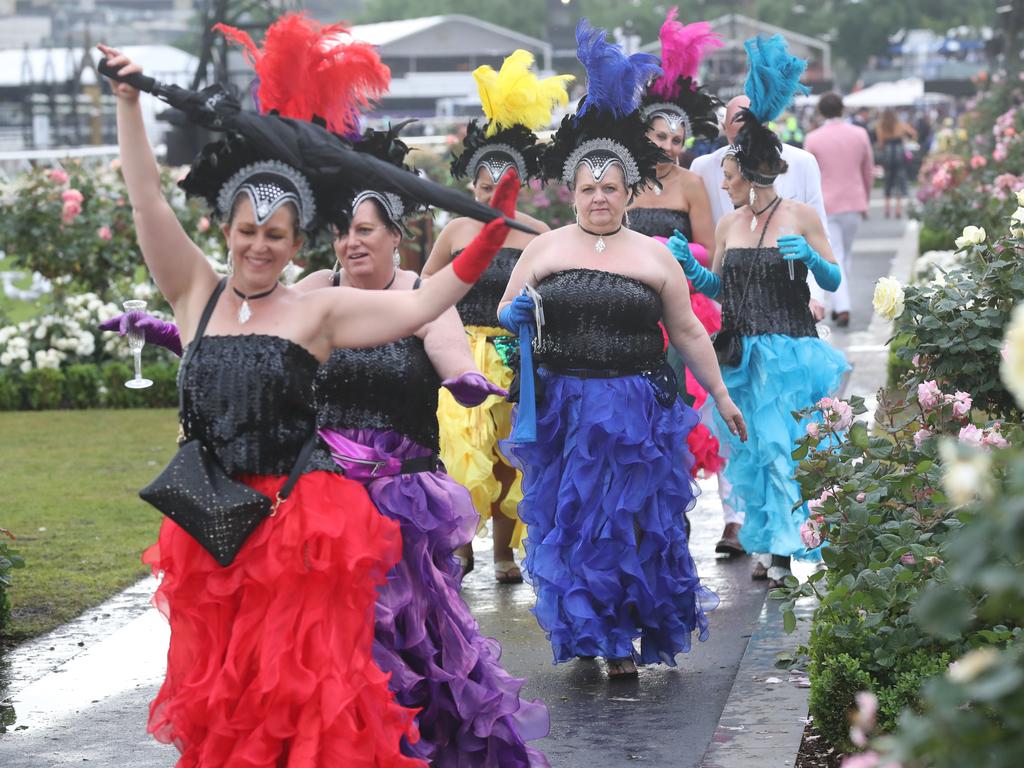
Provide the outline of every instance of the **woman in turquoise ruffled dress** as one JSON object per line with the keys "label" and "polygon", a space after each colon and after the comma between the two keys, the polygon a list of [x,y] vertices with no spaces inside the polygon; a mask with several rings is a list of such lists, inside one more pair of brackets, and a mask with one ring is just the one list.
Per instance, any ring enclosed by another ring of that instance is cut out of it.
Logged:
{"label": "woman in turquoise ruffled dress", "polygon": [[749,439],[744,443],[735,438],[717,413],[712,428],[729,455],[724,475],[732,487],[726,501],[746,515],[738,538],[747,552],[770,553],[769,586],[778,586],[790,572],[791,558],[816,559],[820,553],[805,549],[798,530],[809,514],[794,476],[796,463],[791,456],[797,439],[807,428],[791,415],[836,392],[848,366],[844,356],[819,338],[808,305],[807,271],[827,291],[835,290],[841,280],[825,231],[811,206],[780,198],[772,184],[787,169],[779,139],[766,125],[791,102],[806,63],[788,54],[782,36],[747,40],[750,69],[745,88],[752,103],[736,117],[744,123],[730,152],[723,158],[724,186],[737,209],[718,222],[714,263],[711,271],[699,264],[678,232],[668,243],[696,290],[723,303],[722,329],[715,343],[726,387],[748,422]]}

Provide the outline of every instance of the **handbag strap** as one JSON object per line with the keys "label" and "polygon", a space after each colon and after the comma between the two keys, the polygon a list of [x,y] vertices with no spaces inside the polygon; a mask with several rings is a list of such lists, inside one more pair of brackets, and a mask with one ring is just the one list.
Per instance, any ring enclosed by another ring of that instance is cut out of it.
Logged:
{"label": "handbag strap", "polygon": [[736,308],[737,315],[741,311],[746,300],[751,282],[753,270],[758,261],[769,226],[774,215],[779,206],[782,198],[777,195],[776,202],[772,203],[770,212],[763,228],[756,247],[754,257],[748,270],[748,274],[743,293],[740,301]]}
{"label": "handbag strap", "polygon": [[179,418],[183,429],[185,415],[184,394],[184,385],[185,371],[199,345],[220,296],[226,287],[228,277],[222,277],[205,306],[194,336],[186,349],[180,365],[178,379],[179,411]]}
{"label": "handbag strap", "polygon": [[277,493],[274,502],[271,515],[275,515],[279,506],[290,495],[308,462],[317,441],[318,435],[315,430],[302,446],[295,463],[285,483]]}

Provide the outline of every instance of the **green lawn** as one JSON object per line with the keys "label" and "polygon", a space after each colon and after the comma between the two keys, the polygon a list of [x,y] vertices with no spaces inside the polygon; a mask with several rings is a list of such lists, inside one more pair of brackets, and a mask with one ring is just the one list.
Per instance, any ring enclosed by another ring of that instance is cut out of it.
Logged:
{"label": "green lawn", "polygon": [[[46,299],[42,298],[31,302],[7,298],[0,285],[0,318],[6,318],[12,325],[39,314],[39,305]],[[0,271],[19,271],[12,263],[10,258],[0,258]],[[27,274],[19,281],[15,281],[14,285],[25,290],[31,285],[31,275]]]}
{"label": "green lawn", "polygon": [[18,640],[41,634],[69,620],[138,580],[146,571],[140,560],[141,552],[154,541],[162,515],[137,497],[137,491],[155,477],[174,453],[177,429],[174,409],[0,412],[0,494],[0,526],[10,529],[18,538],[14,544],[26,560],[26,567],[13,573],[11,638]]}

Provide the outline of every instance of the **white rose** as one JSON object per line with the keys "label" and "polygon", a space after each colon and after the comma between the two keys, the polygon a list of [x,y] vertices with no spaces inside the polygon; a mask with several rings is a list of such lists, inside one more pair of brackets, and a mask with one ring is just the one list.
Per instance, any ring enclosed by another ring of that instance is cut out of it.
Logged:
{"label": "white rose", "polygon": [[134,286],[132,292],[134,299],[147,300],[151,298],[153,294],[153,287],[147,283],[142,283]]}
{"label": "white rose", "polygon": [[32,365],[30,361],[26,360],[20,364],[20,369],[23,374],[27,374],[32,368]]}
{"label": "white rose", "polygon": [[985,670],[993,665],[998,660],[999,652],[993,648],[980,648],[969,652],[959,659],[950,664],[947,673],[947,678],[956,683],[966,683],[974,679]]}
{"label": "white rose", "polygon": [[992,493],[991,462],[989,454],[983,451],[972,452],[967,458],[961,455],[954,440],[944,440],[940,445],[940,455],[943,461],[943,488],[952,505],[959,506],[966,504],[977,498],[989,498]]}
{"label": "white rose", "polygon": [[9,352],[5,352],[0,355],[0,366],[7,367],[14,359]]}
{"label": "white rose", "polygon": [[1000,371],[1002,380],[1007,389],[1015,398],[1019,406],[1024,407],[1024,302],[1015,308],[1005,332],[1001,366]]}
{"label": "white rose", "polygon": [[1024,188],[1015,192],[1017,201],[1019,206],[1024,206]]}
{"label": "white rose", "polygon": [[972,245],[982,244],[986,238],[986,233],[984,228],[969,225],[963,229],[962,236],[955,240],[955,244],[958,249],[962,249]]}
{"label": "white rose", "polygon": [[905,296],[904,291],[898,280],[882,276],[876,283],[873,299],[873,306],[877,314],[883,318],[890,321],[895,320],[903,313]]}

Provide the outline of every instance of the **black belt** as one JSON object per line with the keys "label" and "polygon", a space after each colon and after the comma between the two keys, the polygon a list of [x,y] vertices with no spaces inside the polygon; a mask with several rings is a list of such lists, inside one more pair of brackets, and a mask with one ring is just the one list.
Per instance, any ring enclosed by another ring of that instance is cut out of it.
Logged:
{"label": "black belt", "polygon": [[649,367],[624,369],[606,369],[567,368],[543,363],[539,367],[556,374],[588,379],[598,379],[615,378],[650,374],[654,370],[658,369],[659,365],[653,365]]}

